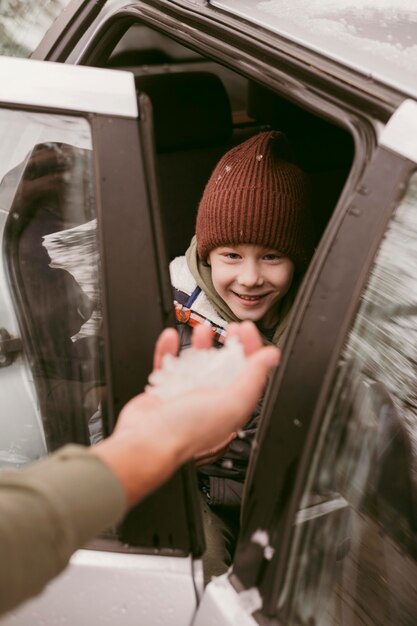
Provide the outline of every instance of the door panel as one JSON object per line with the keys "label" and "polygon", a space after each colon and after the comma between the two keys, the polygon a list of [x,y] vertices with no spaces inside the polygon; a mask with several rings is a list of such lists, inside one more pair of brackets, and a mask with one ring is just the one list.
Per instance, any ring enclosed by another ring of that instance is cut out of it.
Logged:
{"label": "door panel", "polygon": [[367,624],[414,624],[417,607],[417,544],[416,437],[417,425],[416,388],[416,319],[417,285],[415,276],[417,229],[416,213],[417,199],[417,174],[413,175],[405,197],[392,218],[377,256],[353,325],[337,367],[302,502],[304,506],[318,497],[328,504],[336,498],[343,498],[345,505],[343,517],[337,518],[330,508],[312,523],[308,519],[296,526],[287,586],[290,590],[287,624],[338,624],[363,622]]}
{"label": "door panel", "polygon": [[[72,80],[61,82],[62,90],[54,83],[57,65],[3,58],[0,63],[0,79],[5,86],[0,103],[0,218],[3,254],[0,266],[0,327],[5,327],[13,341],[1,343],[7,363],[0,370],[0,396],[3,419],[0,434],[0,461],[15,466],[30,461],[67,442],[92,443],[111,432],[122,404],[143,389],[151,369],[154,341],[169,318],[162,275],[166,275],[157,230],[157,200],[150,194],[152,162],[149,137],[149,118],[144,114],[139,125],[133,78],[126,73],[60,65],[60,72]],[[124,524],[103,534],[100,543],[75,555],[68,570],[41,597],[5,618],[2,623],[26,624],[30,621],[54,625],[59,614],[71,623],[89,624],[119,613],[121,623],[133,623],[141,614],[148,624],[156,624],[172,615],[173,622],[188,624],[196,607],[193,555],[202,552],[200,519],[194,516],[191,493],[196,490],[192,468],[185,468],[129,515]],[[48,94],[58,88],[47,107],[38,94],[41,83]],[[166,515],[175,505],[178,515]],[[14,73],[13,84],[5,78]]]}
{"label": "door panel", "polygon": [[[395,209],[402,197],[405,185],[415,165],[402,155],[382,146],[376,149],[342,217],[338,219],[333,230],[330,225],[316,258],[316,266],[311,273],[317,277],[300,298],[298,312],[289,334],[283,359],[265,403],[265,413],[254,457],[253,478],[248,488],[244,523],[231,578],[237,589],[258,587],[262,595],[264,616],[277,616],[277,606],[284,607],[287,596],[292,590],[287,585],[288,564],[294,545],[292,541],[294,526],[300,515],[300,501],[304,492],[306,476],[311,465],[318,435],[318,429],[340,354],[383,235]],[[265,530],[266,543],[261,544],[253,539],[258,529]],[[338,555],[344,548],[345,538],[342,532],[334,547]],[[346,519],[337,497],[337,504],[333,518]],[[302,507],[320,506],[321,501],[303,501]],[[283,607],[278,615],[286,623],[286,613]]]}
{"label": "door panel", "polygon": [[49,585],[41,596],[29,601],[17,610],[0,620],[1,626],[24,626],[41,623],[47,626],[55,626],[60,623],[72,624],[79,626],[95,626],[115,623],[119,626],[136,626],[141,623],[147,626],[176,625],[186,626],[190,624],[195,610],[195,596],[192,572],[192,562],[190,558],[184,559],[94,551],[80,550],[73,557],[68,568],[55,580]]}

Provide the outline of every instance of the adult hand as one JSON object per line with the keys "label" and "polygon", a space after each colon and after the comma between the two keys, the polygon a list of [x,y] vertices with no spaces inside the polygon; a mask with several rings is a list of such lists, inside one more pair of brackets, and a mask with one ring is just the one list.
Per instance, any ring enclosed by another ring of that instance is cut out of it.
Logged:
{"label": "adult hand", "polygon": [[[237,335],[244,346],[245,355],[249,355],[253,353],[261,347],[259,334],[255,331],[253,326],[244,322],[239,324],[233,323],[229,324],[228,331],[229,336]],[[232,440],[236,438],[238,432],[231,432],[226,439],[216,446],[195,455],[196,466],[198,467],[212,463],[223,457],[226,453]],[[197,334],[194,338],[193,346],[199,348],[209,347],[206,330],[204,330],[204,337]]]}
{"label": "adult hand", "polygon": [[[140,394],[127,403],[121,412],[113,435],[92,448],[92,453],[97,454],[107,463],[118,477],[125,489],[129,504],[133,504],[167,479],[182,464],[204,451],[217,447],[244,424],[252,412],[265,385],[270,371],[279,361],[279,351],[273,346],[264,347],[255,326],[250,322],[230,325],[230,333],[238,336],[248,357],[245,366],[231,383],[223,387],[207,387],[193,390],[165,401],[147,393]],[[175,329],[166,329],[161,335],[156,345],[154,363],[158,368],[165,353],[175,354],[178,348],[178,340]],[[193,347],[202,349],[211,347],[211,330],[202,326],[196,328],[193,334]]]}

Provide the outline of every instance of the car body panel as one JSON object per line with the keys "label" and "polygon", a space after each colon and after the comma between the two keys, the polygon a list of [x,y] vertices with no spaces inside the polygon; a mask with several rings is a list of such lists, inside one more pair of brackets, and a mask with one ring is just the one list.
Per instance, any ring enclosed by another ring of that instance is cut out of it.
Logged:
{"label": "car body panel", "polygon": [[[89,155],[94,150],[96,162],[109,141],[117,157],[117,143],[112,135],[113,129],[127,134],[119,149],[126,150],[130,141],[135,147],[129,152],[132,164],[134,148],[139,152],[138,135],[132,134],[132,127],[137,129],[137,103],[133,77],[130,73],[9,58],[1,58],[0,71],[9,76],[13,74],[15,81],[5,93],[5,101],[0,108],[0,127],[4,141],[0,152],[3,208],[0,214],[2,226],[11,217],[20,218],[24,213],[10,216],[9,209],[32,155],[27,153],[28,146],[40,145],[48,149],[64,138],[76,153]],[[110,615],[118,615],[119,623],[134,624],[138,618],[138,604],[144,621],[155,625],[166,622],[172,613],[186,625],[196,611],[197,589],[202,587],[201,564],[189,554],[186,515],[183,509],[181,515],[164,529],[168,537],[160,537],[162,546],[145,549],[144,555],[138,547],[128,549],[112,535],[110,544],[115,547],[105,550],[82,550],[75,554],[68,569],[38,598],[3,619],[1,623],[25,624],[37,614],[45,624],[55,624],[64,598],[73,597],[73,618],[80,624],[107,623]],[[39,411],[39,389],[34,382],[28,359],[19,354],[16,359],[0,370],[0,398],[3,416],[9,416],[1,430],[0,463],[5,466],[18,466],[45,455],[47,451],[44,427]],[[149,243],[138,249],[134,246],[128,248],[134,254],[118,254],[119,246],[113,246],[114,259],[108,249],[103,257],[112,266],[105,279],[107,296],[117,291],[119,303],[123,297],[117,272],[135,268],[152,239],[147,233],[146,224],[150,225],[150,216],[141,219],[139,233],[135,227],[135,219],[124,220],[112,228],[112,221],[133,205],[128,199],[129,189],[142,198],[140,209],[134,208],[136,217],[149,209],[141,190],[139,173],[123,166],[128,182],[123,185],[123,192],[109,180],[117,169],[110,158],[105,158],[99,166],[107,194],[97,196],[98,219],[110,242],[126,236],[124,229],[129,229],[136,242],[142,237]],[[154,344],[151,334],[158,334],[160,319],[147,309],[142,314],[153,314],[146,338],[140,342],[140,364],[129,334],[110,352],[109,371],[117,364],[112,390],[121,404],[141,389],[140,376],[146,378]],[[90,241],[86,227],[91,227],[91,221],[84,225],[46,234],[41,240],[49,253],[53,270],[69,274],[85,287],[90,279],[86,267],[97,263],[83,243]],[[16,317],[16,300],[10,297],[10,275],[6,268],[9,252],[2,256],[0,322],[15,337],[22,335]],[[156,494],[146,500],[143,516],[152,527],[142,531],[159,540],[157,528],[149,520],[161,517]],[[174,499],[180,506],[186,472],[172,478],[161,496]],[[140,271],[159,288],[155,267],[148,256],[146,265],[139,263]],[[121,313],[119,309],[108,323],[108,333],[116,334]],[[133,373],[129,359],[123,352],[125,343],[133,350],[137,369]],[[152,610],[153,599],[162,587],[165,600],[156,611]],[[140,334],[140,313],[132,320],[130,308],[122,307]],[[120,533],[135,537],[135,524],[128,524]],[[177,534],[181,536],[182,545],[165,548],[165,543],[176,542]],[[55,95],[57,70],[63,87]],[[38,93],[39,79],[50,98]],[[113,192],[118,194],[117,217],[114,212]],[[3,249],[9,250],[5,245],[5,232],[2,227]],[[26,125],[24,133],[14,118]],[[130,375],[121,377],[126,366]],[[194,534],[198,529],[198,518],[194,523]],[[88,132],[90,122],[93,142]],[[77,245],[70,249],[75,237]],[[111,572],[111,585],[107,576]],[[111,205],[107,212],[106,203]]]}
{"label": "car body panel", "polygon": [[44,625],[58,624],[63,620],[62,609],[71,597],[71,617],[67,611],[66,621],[82,626],[111,624],[116,623],[121,626],[135,626],[142,623],[151,626],[174,623],[185,625],[190,624],[196,608],[196,598],[193,580],[191,557],[181,558],[125,554],[92,550],[80,550],[72,558],[68,567],[62,574],[49,584],[42,594],[0,620],[2,626],[17,624],[26,625],[34,620],[37,615]]}
{"label": "car body panel", "polygon": [[[2,57],[0,61],[0,79],[4,85],[1,96],[1,103],[25,104],[29,102],[33,106],[52,107],[50,108],[90,112],[98,114],[137,118],[138,110],[133,78],[130,73],[97,68],[88,68],[81,78],[76,66],[57,64],[50,64],[46,67],[44,62],[36,61],[29,63],[25,60]],[[18,72],[21,77],[20,81],[10,81],[9,76]],[[55,89],[49,88],[52,83]]]}
{"label": "car body panel", "polygon": [[253,612],[260,608],[261,604],[261,600],[256,588],[243,591],[239,594],[230,582],[226,574],[215,578],[206,587],[202,600],[191,626],[232,626],[238,624],[241,626],[256,626],[257,623],[252,616]]}
{"label": "car body panel", "polygon": [[398,108],[385,127],[379,138],[379,144],[403,156],[408,159],[417,163],[417,148],[416,144],[417,130],[417,102],[413,100],[406,100]]}

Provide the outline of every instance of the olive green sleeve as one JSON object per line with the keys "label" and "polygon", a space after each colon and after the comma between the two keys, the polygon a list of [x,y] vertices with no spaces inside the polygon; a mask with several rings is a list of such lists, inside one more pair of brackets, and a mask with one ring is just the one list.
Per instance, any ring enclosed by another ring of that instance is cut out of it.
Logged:
{"label": "olive green sleeve", "polygon": [[12,608],[22,601],[40,592],[47,582],[64,569],[74,551],[84,545],[101,531],[116,523],[126,510],[127,502],[121,485],[116,477],[104,463],[82,446],[69,445],[48,457],[19,470],[1,470],[0,476],[0,614]]}

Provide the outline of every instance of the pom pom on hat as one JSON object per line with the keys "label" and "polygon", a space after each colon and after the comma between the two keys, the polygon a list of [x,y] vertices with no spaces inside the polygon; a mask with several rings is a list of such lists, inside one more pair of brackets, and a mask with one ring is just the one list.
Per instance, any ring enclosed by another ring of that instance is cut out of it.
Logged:
{"label": "pom pom on hat", "polygon": [[278,250],[282,255],[291,259],[298,270],[304,270],[312,255],[311,236],[311,225],[305,173],[291,161],[289,145],[284,134],[277,131],[269,131],[258,134],[228,151],[218,162],[207,184],[199,205],[196,227],[197,249],[200,260],[206,261],[211,250],[222,245],[254,244]]}

